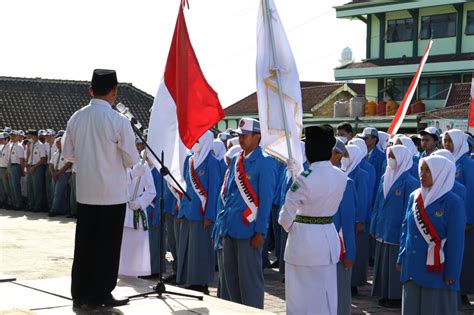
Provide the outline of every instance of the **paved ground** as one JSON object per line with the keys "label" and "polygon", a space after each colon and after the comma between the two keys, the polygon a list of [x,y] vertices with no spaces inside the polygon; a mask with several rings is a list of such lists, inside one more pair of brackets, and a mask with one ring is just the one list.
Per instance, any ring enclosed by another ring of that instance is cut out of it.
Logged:
{"label": "paved ground", "polygon": [[[52,278],[69,276],[72,263],[75,226],[75,220],[62,217],[49,218],[43,213],[18,212],[0,209],[0,273],[12,275],[19,280]],[[281,281],[282,277],[277,270],[265,269],[265,310],[279,314],[285,314],[284,285]],[[353,298],[353,314],[399,314],[400,310],[382,308],[377,305],[375,298],[370,297],[370,284],[359,290],[360,296]],[[464,314],[474,314],[474,306],[465,310]],[[210,289],[212,296],[216,296],[215,283]]]}

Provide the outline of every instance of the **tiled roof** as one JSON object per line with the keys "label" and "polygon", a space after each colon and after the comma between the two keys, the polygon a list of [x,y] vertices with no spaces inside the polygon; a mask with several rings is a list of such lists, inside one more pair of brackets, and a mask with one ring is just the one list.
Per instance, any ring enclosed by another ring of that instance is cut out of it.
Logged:
{"label": "tiled roof", "polygon": [[[50,128],[56,130],[65,129],[69,117],[80,108],[88,104],[90,100],[89,91],[90,81],[53,80],[49,79],[33,78],[0,77],[0,128],[7,126],[17,129],[25,130],[30,128],[37,129],[43,129]],[[153,102],[153,97],[135,87],[129,83],[120,83],[119,86],[117,102],[121,102],[128,107],[133,114],[144,126],[148,126],[149,112]]]}
{"label": "tiled roof", "polygon": [[[413,64],[419,64],[422,57],[400,57],[402,58],[380,59],[368,59],[361,62],[354,63],[350,63],[339,67],[336,69],[351,69],[366,68],[386,66],[406,65]],[[466,53],[462,54],[433,55],[432,55],[427,58],[427,63],[435,63],[455,61],[469,61],[474,59],[474,53]]]}
{"label": "tiled roof", "polygon": [[468,117],[469,112],[470,96],[471,82],[465,83],[456,83],[452,84],[451,88],[447,97],[445,107],[431,111],[425,113],[421,115],[424,119],[455,118],[458,117]]}
{"label": "tiled roof", "polygon": [[[303,108],[303,112],[310,112],[313,107],[328,97],[331,93],[344,86],[344,83],[338,82],[313,82],[304,81],[300,82],[302,95]],[[258,105],[256,91],[248,96],[225,109],[226,116],[233,115],[241,115],[258,114]],[[349,88],[350,88],[359,95],[365,95],[365,84],[353,83],[348,83]]]}

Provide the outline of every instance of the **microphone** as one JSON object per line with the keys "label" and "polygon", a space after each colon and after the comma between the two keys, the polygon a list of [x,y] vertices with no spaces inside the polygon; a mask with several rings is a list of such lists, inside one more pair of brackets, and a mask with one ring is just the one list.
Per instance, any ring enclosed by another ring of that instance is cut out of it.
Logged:
{"label": "microphone", "polygon": [[130,111],[128,107],[126,107],[123,103],[119,102],[115,107],[116,110],[120,113],[127,117],[130,121],[135,127],[137,129],[141,131],[142,131],[143,127],[141,123],[136,119]]}

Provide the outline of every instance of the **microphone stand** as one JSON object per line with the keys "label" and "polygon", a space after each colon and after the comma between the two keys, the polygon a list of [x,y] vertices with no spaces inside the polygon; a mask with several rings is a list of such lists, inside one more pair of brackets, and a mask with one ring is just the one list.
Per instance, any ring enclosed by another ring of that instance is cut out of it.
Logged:
{"label": "microphone stand", "polygon": [[140,130],[136,126],[137,122],[135,118],[129,118],[133,129],[135,133],[143,142],[149,151],[160,164],[161,185],[160,194],[160,199],[159,203],[160,207],[160,244],[159,248],[160,256],[160,265],[157,284],[153,287],[153,291],[151,291],[135,295],[129,296],[130,299],[134,298],[143,297],[153,294],[157,294],[160,299],[163,294],[171,294],[184,297],[195,298],[202,301],[203,300],[203,296],[187,294],[183,293],[168,291],[163,280],[163,272],[165,256],[164,243],[164,226],[165,222],[164,209],[164,177],[169,175],[179,189],[188,200],[192,200],[187,192],[183,190],[181,186],[169,171],[169,170],[164,163],[164,151],[161,152],[161,159],[158,157],[143,138]]}

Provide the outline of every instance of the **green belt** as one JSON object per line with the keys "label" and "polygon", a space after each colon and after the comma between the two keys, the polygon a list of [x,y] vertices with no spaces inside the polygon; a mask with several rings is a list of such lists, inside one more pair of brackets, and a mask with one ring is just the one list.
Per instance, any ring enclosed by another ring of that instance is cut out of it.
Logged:
{"label": "green belt", "polygon": [[333,221],[333,217],[314,217],[297,215],[295,219],[294,218],[294,222],[306,224],[331,224]]}
{"label": "green belt", "polygon": [[134,210],[134,229],[138,229],[140,218],[142,221],[144,231],[147,231],[148,229],[147,219],[145,214],[143,210],[141,209],[137,209],[139,210]]}

